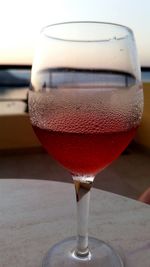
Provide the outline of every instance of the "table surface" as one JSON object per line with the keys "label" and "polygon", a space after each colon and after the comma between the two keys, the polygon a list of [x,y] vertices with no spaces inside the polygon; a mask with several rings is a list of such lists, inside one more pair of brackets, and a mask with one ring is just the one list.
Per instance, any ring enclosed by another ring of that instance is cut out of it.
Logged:
{"label": "table surface", "polygon": [[[49,181],[25,180],[17,180],[13,179],[6,180],[2,179],[0,182],[0,267],[41,267],[42,258],[47,250],[54,244],[65,238],[76,234],[76,209],[74,187],[69,184]],[[92,188],[91,197],[89,231],[89,235],[100,239],[110,244],[123,255],[125,263],[125,267],[150,267],[150,206],[130,199]]]}

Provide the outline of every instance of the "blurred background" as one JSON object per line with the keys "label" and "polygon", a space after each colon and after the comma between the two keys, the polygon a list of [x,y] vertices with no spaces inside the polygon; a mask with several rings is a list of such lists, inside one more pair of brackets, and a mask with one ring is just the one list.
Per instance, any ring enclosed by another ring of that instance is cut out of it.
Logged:
{"label": "blurred background", "polygon": [[65,182],[72,182],[68,173],[44,152],[34,134],[28,118],[27,107],[27,92],[30,81],[31,69],[34,53],[38,39],[39,33],[42,27],[49,24],[67,21],[88,20],[109,22],[121,24],[128,26],[134,31],[142,73],[142,77],[144,92],[144,112],[141,125],[134,140],[122,155],[109,167],[101,173],[97,175],[94,186],[106,190],[126,196],[137,199],[144,190],[150,186],[150,165],[149,167],[150,154],[150,55],[149,51],[150,45],[150,18],[149,14],[150,6],[150,2],[146,0],[125,0],[127,1],[113,0],[106,1],[98,0],[54,0],[38,0],[40,1],[30,0],[23,1],[15,0],[10,1],[6,0],[1,2],[0,29],[0,178],[18,178],[61,180]]}

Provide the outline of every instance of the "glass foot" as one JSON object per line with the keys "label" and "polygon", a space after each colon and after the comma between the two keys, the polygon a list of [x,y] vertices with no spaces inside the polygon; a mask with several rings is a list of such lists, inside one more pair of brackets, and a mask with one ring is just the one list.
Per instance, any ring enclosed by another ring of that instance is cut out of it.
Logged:
{"label": "glass foot", "polygon": [[43,262],[42,267],[89,267],[123,267],[124,265],[122,260],[118,253],[110,246],[108,245],[104,242],[94,238],[89,237],[89,249],[90,251],[87,257],[81,258],[76,256],[75,251],[76,237],[71,237],[73,238],[66,239],[55,245],[49,250],[44,258]]}

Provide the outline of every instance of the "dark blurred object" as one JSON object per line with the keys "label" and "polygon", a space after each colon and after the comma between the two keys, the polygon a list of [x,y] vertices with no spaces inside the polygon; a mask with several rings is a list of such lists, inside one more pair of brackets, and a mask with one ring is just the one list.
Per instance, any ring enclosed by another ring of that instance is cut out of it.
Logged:
{"label": "dark blurred object", "polygon": [[1,65],[0,67],[0,92],[2,88],[1,87],[24,87],[29,86],[30,80],[31,66],[26,66],[20,65],[22,66],[16,65]]}
{"label": "dark blurred object", "polygon": [[8,114],[17,114],[25,112],[27,112],[27,93],[29,86],[30,82],[31,70],[31,66],[27,65],[0,65],[0,113],[1,115]]}

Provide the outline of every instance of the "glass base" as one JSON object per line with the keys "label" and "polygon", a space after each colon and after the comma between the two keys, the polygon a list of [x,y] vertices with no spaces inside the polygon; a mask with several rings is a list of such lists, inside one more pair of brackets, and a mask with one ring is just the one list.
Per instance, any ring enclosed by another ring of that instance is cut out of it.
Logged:
{"label": "glass base", "polygon": [[76,239],[77,238],[73,237],[72,238],[66,239],[55,245],[49,250],[44,258],[43,262],[42,267],[92,267],[123,267],[124,265],[122,260],[118,253],[110,246],[104,242],[94,238],[89,237],[89,249],[90,251],[87,257],[77,257],[75,251]]}

